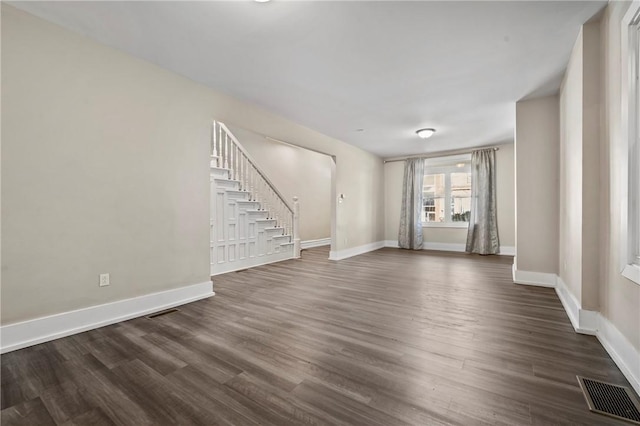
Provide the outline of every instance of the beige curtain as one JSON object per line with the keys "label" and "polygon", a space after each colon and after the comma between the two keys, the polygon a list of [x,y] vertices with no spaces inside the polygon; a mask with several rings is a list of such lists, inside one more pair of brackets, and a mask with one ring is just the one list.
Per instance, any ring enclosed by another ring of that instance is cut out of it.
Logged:
{"label": "beige curtain", "polygon": [[485,149],[472,152],[471,169],[472,176],[471,195],[471,211],[466,246],[466,252],[486,255],[487,254],[499,254],[499,242],[497,220],[496,193],[495,149]]}
{"label": "beige curtain", "polygon": [[411,249],[418,250],[422,248],[423,239],[421,215],[423,206],[423,193],[424,163],[423,159],[414,158],[405,160],[404,177],[403,185],[400,224],[398,239],[399,248]]}

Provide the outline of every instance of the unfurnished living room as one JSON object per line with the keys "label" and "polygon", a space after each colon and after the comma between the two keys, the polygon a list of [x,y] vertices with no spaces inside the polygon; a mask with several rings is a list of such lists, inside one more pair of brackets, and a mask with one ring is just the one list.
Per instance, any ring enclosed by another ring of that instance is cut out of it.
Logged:
{"label": "unfurnished living room", "polygon": [[240,0],[236,1],[1,1],[1,210],[0,355],[2,425],[624,425],[640,422],[640,1],[326,1]]}

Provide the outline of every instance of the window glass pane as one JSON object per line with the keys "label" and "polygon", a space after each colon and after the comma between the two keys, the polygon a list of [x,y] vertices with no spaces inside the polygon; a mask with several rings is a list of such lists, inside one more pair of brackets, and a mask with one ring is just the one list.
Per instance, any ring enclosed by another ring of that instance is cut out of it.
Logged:
{"label": "window glass pane", "polygon": [[423,194],[424,198],[423,203],[422,222],[444,222],[444,210],[445,180],[445,174],[428,174],[424,176],[423,187]]}
{"label": "window glass pane", "polygon": [[451,173],[451,220],[454,222],[469,222],[471,204],[471,173]]}

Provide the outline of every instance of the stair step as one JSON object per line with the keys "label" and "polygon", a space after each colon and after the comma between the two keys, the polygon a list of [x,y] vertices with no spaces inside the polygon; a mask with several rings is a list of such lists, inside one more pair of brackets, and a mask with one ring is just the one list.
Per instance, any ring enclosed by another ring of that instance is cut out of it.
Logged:
{"label": "stair step", "polygon": [[[268,222],[277,222],[276,219],[270,218],[265,218],[263,219],[255,219],[255,222],[261,222],[259,223]],[[265,213],[268,211],[264,211]]]}
{"label": "stair step", "polygon": [[214,182],[215,181],[217,186],[221,188],[235,190],[239,190],[241,183],[240,181],[231,179],[223,178],[214,178]]}
{"label": "stair step", "polygon": [[237,204],[239,208],[245,211],[252,211],[250,212],[258,211],[266,213],[269,213],[265,210],[261,210],[253,209],[251,207],[259,206],[260,205],[258,201],[244,200],[236,200],[236,204]]}
{"label": "stair step", "polygon": [[280,246],[293,246],[294,244],[294,242],[283,242],[285,243],[280,243]]}
{"label": "stair step", "polygon": [[284,230],[284,228],[282,227],[267,227],[263,229],[266,231],[279,231],[283,232]]}
{"label": "stair step", "polygon": [[285,244],[292,243],[291,240],[291,236],[289,235],[275,235],[277,236],[273,236],[272,239],[277,240],[287,240],[279,243],[280,244]]}
{"label": "stair step", "polygon": [[[225,188],[225,191],[228,197],[235,199],[238,201],[249,201],[248,199],[250,195],[250,193],[249,192],[235,189],[229,189]],[[238,200],[239,197],[246,198],[243,200]]]}
{"label": "stair step", "polygon": [[226,173],[228,177],[228,173],[230,172],[230,169],[214,166],[210,166],[210,168],[211,172],[223,174]]}

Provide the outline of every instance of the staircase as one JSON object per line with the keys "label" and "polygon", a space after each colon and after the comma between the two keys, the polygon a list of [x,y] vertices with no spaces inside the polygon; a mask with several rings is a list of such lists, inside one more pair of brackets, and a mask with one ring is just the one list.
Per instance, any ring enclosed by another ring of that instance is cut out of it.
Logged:
{"label": "staircase", "polygon": [[300,242],[298,231],[298,217],[299,209],[297,197],[293,197],[293,203],[289,204],[261,170],[257,167],[255,162],[224,124],[214,120],[212,130],[210,176],[210,257],[211,275],[215,275],[288,259],[300,258]]}

